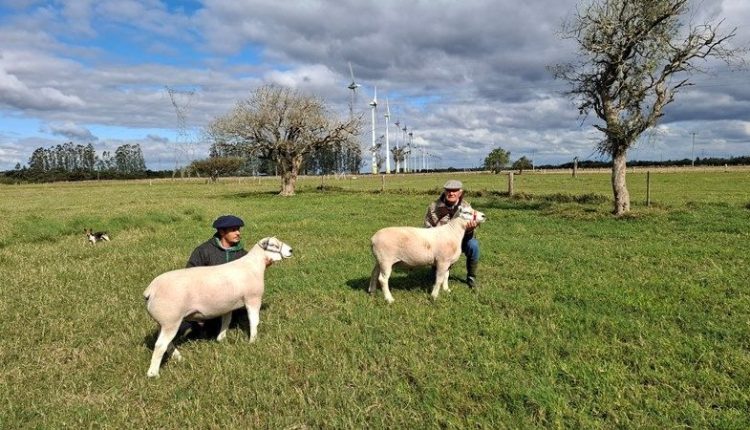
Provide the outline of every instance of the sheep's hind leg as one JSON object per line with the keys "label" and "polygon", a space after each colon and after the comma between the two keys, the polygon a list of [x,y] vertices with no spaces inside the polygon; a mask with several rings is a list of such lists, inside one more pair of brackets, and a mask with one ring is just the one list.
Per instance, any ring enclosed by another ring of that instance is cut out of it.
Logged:
{"label": "sheep's hind leg", "polygon": [[384,294],[385,300],[389,303],[393,303],[394,299],[390,291],[388,282],[391,274],[392,266],[380,266],[380,272],[378,276],[378,280],[380,283]]}
{"label": "sheep's hind leg", "polygon": [[231,311],[221,316],[222,317],[221,322],[221,326],[220,331],[217,338],[217,341],[221,341],[226,338],[226,333],[230,324],[232,312]]}
{"label": "sheep's hind leg", "polygon": [[183,357],[171,343],[175,336],[179,328],[179,323],[166,327],[161,327],[160,333],[155,343],[150,366],[147,372],[147,377],[159,377],[159,370],[163,356],[168,350],[172,350],[175,354],[175,358],[179,360]]}
{"label": "sheep's hind leg", "polygon": [[379,274],[380,272],[378,263],[376,263],[372,271],[371,275],[370,284],[368,289],[368,293],[371,294],[375,291],[378,281]]}

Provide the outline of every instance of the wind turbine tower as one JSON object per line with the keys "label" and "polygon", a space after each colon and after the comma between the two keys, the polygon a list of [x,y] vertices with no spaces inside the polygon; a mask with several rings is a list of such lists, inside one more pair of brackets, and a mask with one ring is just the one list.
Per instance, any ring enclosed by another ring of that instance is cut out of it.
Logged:
{"label": "wind turbine tower", "polygon": [[[412,172],[416,172],[418,170],[416,161],[418,158],[418,156],[414,156],[412,164],[413,162]],[[409,145],[411,149],[413,146],[413,142],[412,138],[413,136],[413,132],[410,131],[408,134],[409,140]],[[416,147],[414,147],[415,152],[416,151]]]}
{"label": "wind turbine tower", "polygon": [[404,168],[404,173],[408,173],[409,171],[409,155],[410,147],[407,142],[407,128],[405,124],[404,125],[402,129],[403,133],[403,147],[407,148],[405,153]]}
{"label": "wind turbine tower", "polygon": [[376,154],[376,132],[375,134],[376,124],[377,96],[377,87],[374,87],[374,99],[368,104],[371,106],[371,110],[372,126],[371,131],[372,145],[371,149],[372,153],[372,174],[375,175],[378,173],[377,159]]}
{"label": "wind turbine tower", "polygon": [[[395,160],[396,164],[395,169],[395,173],[399,173],[400,171],[400,154],[398,150],[399,149],[398,142],[398,137],[397,135],[395,147],[396,151],[396,155]],[[395,124],[396,128],[400,131],[400,123],[398,119],[394,124]]]}
{"label": "wind turbine tower", "polygon": [[390,174],[390,158],[389,135],[389,123],[390,113],[389,108],[388,99],[386,96],[386,111],[384,116],[385,118],[385,164],[386,162],[385,169],[385,173]]}

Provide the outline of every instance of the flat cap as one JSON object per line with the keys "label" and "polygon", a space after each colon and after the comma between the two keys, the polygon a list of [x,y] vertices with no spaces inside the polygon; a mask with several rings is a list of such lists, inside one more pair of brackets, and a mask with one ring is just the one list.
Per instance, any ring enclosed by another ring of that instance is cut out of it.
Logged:
{"label": "flat cap", "polygon": [[224,229],[244,226],[244,222],[241,218],[231,215],[221,215],[213,222],[212,226],[217,229]]}
{"label": "flat cap", "polygon": [[455,180],[449,180],[444,184],[444,189],[449,190],[458,190],[463,188],[462,183],[461,181]]}

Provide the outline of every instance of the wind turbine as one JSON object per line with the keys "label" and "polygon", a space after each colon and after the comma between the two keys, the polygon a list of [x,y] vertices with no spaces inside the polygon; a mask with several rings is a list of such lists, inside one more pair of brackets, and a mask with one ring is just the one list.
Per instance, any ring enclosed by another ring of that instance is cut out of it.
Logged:
{"label": "wind turbine", "polygon": [[419,157],[417,147],[413,145],[413,142],[412,137],[414,137],[414,133],[410,131],[409,134],[409,146],[414,148],[414,157],[412,162],[413,166],[411,170],[412,172],[416,172],[420,170],[417,167],[417,160],[419,160]]}
{"label": "wind turbine", "polygon": [[356,89],[362,85],[357,84],[354,78],[353,70],[351,62],[348,63],[350,71],[351,81],[347,88],[352,91],[351,95],[350,108],[350,118],[353,118],[354,114],[353,115],[354,106],[356,102]]}
{"label": "wind turbine", "polygon": [[390,174],[390,159],[389,136],[389,123],[390,113],[389,108],[388,99],[386,96],[386,112],[384,116],[385,118],[385,142],[386,148],[385,146],[386,163],[385,170],[386,174]]}
{"label": "wind turbine", "polygon": [[409,159],[410,147],[407,142],[407,128],[405,124],[404,125],[402,129],[403,133],[403,141],[404,145],[403,146],[407,148],[405,152],[404,169],[404,173],[408,173],[409,171]]}
{"label": "wind turbine", "polygon": [[371,139],[372,137],[372,174],[375,175],[378,173],[377,161],[376,156],[376,139],[375,132],[376,126],[375,122],[376,118],[377,100],[377,88],[375,85],[374,90],[374,95],[373,100],[368,104],[371,106],[372,128]]}
{"label": "wind turbine", "polygon": [[[395,146],[396,152],[395,163],[396,161],[395,172],[395,173],[399,173],[400,171],[400,152],[397,150],[399,149],[398,142],[398,138],[397,136]],[[398,120],[394,123],[396,127],[400,132],[400,121]]]}

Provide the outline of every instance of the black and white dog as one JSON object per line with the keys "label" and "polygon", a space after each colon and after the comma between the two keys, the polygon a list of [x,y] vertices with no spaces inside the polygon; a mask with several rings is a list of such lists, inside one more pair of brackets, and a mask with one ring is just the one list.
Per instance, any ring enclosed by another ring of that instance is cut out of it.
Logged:
{"label": "black and white dog", "polygon": [[107,233],[105,232],[92,232],[92,229],[88,228],[86,229],[85,230],[85,234],[88,240],[92,245],[99,241],[110,241],[110,239]]}

